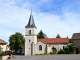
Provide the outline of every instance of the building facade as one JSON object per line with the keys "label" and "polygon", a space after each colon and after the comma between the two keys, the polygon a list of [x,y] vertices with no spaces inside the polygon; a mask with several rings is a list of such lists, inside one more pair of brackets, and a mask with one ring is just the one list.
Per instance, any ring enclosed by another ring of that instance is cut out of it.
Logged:
{"label": "building facade", "polygon": [[77,54],[80,53],[80,33],[74,33],[72,36],[73,45],[76,47],[76,52]]}
{"label": "building facade", "polygon": [[62,50],[65,45],[66,47],[69,41],[67,38],[49,38],[41,39],[37,39],[36,29],[37,31],[37,29],[35,25],[32,13],[31,12],[28,24],[25,26],[25,56],[30,55],[41,54],[45,53],[49,53],[53,51],[54,51],[54,49],[58,50],[58,52],[61,48]]}
{"label": "building facade", "polygon": [[7,45],[5,44],[7,44],[4,40],[0,39],[0,46],[2,51],[6,51],[6,49]]}
{"label": "building facade", "polygon": [[32,13],[31,13],[28,24],[25,26],[25,55],[35,55],[35,44],[37,43],[37,39],[36,30],[37,29],[35,25]]}

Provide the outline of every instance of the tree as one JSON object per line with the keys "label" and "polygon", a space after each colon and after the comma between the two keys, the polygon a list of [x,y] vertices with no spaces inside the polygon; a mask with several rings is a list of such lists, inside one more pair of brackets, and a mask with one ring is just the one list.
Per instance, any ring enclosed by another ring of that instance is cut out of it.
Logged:
{"label": "tree", "polygon": [[57,34],[56,38],[61,38],[59,34]]}
{"label": "tree", "polygon": [[69,43],[73,43],[72,39],[68,38],[68,35],[67,37],[69,41]]}
{"label": "tree", "polygon": [[2,54],[2,47],[0,45],[0,57]]}
{"label": "tree", "polygon": [[24,49],[24,41],[25,41],[24,37],[21,33],[17,32],[14,34],[10,35],[9,40],[9,45],[11,49],[12,50],[16,50],[17,51],[19,49]]}
{"label": "tree", "polygon": [[37,34],[37,38],[47,38],[46,34],[42,32],[44,31],[40,30],[41,31]]}
{"label": "tree", "polygon": [[76,49],[76,47],[72,45],[67,47],[69,48],[68,49],[70,54],[74,53],[74,52]]}
{"label": "tree", "polygon": [[72,39],[69,39],[69,43],[72,43],[73,42]]}

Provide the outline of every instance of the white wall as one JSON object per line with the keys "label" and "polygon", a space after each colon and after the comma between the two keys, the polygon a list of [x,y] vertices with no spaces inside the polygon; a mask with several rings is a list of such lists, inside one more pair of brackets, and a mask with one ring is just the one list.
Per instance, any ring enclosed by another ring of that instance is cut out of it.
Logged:
{"label": "white wall", "polygon": [[[35,46],[36,47],[35,50],[35,54],[39,54],[47,52],[48,53],[52,52],[53,45],[57,50],[58,51],[61,49],[63,49],[63,46],[67,46],[67,44],[47,44],[46,46],[46,44],[42,42],[38,42]],[[42,45],[42,51],[39,50],[39,45]]]}
{"label": "white wall", "polygon": [[47,44],[47,53],[50,53],[51,52],[51,48],[49,44]]}
{"label": "white wall", "polygon": [[[46,44],[42,42],[38,42],[35,46],[35,54],[42,54],[46,52]],[[42,47],[42,50],[39,50],[39,45],[43,46]]]}
{"label": "white wall", "polygon": [[[30,52],[33,52],[34,54],[35,50],[34,52],[34,47],[31,46],[31,45],[33,41],[35,45],[37,42],[37,37],[36,32],[36,28],[25,28],[25,57],[27,55],[31,55],[33,53]],[[31,30],[31,34],[29,34],[29,30]],[[29,40],[30,40],[30,41],[29,42]],[[33,49],[32,50],[32,48],[33,48]]]}
{"label": "white wall", "polygon": [[48,50],[48,54],[50,52],[52,52],[53,45],[57,50],[58,51],[61,49],[63,49],[63,46],[67,46],[67,44],[48,44],[48,48],[47,46]]}
{"label": "white wall", "polygon": [[2,49],[2,51],[6,51],[6,45],[1,44],[3,45],[1,45],[0,43],[0,45]]}
{"label": "white wall", "polygon": [[[26,39],[33,39],[31,40],[36,44],[37,43],[37,39],[36,28],[35,27],[33,28],[25,28],[25,35],[28,35],[24,37],[26,37]],[[31,34],[32,36],[29,35],[29,30],[31,30]],[[27,37],[28,37],[29,38],[27,38]]]}

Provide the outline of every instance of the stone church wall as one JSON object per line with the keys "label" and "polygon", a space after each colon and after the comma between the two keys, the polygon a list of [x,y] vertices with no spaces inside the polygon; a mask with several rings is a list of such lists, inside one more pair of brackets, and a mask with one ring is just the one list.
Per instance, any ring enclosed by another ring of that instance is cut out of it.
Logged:
{"label": "stone church wall", "polygon": [[50,52],[52,52],[52,49],[53,47],[56,48],[57,51],[60,51],[58,50],[63,49],[63,46],[67,46],[67,44],[50,44]]}
{"label": "stone church wall", "polygon": [[[47,48],[45,43],[39,42],[35,45],[35,54],[41,54],[46,53]],[[42,47],[42,50],[39,50],[39,45],[43,46]]]}
{"label": "stone church wall", "polygon": [[80,48],[80,40],[78,39],[74,40],[73,41],[74,46],[77,46],[75,47]]}

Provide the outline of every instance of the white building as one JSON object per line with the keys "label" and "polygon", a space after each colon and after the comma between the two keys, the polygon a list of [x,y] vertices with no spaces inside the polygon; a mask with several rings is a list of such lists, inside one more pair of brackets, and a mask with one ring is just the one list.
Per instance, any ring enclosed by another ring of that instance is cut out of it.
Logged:
{"label": "white building", "polygon": [[54,49],[58,50],[58,52],[61,48],[62,50],[65,45],[66,47],[69,41],[67,38],[49,38],[41,39],[37,39],[36,29],[37,31],[37,29],[35,25],[32,13],[31,12],[28,24],[25,26],[25,56],[30,55],[32,55],[44,53],[49,53],[53,51],[54,51]]}
{"label": "white building", "polygon": [[6,45],[7,47],[6,43],[7,44],[4,40],[0,39],[0,46],[2,51],[6,51]]}

